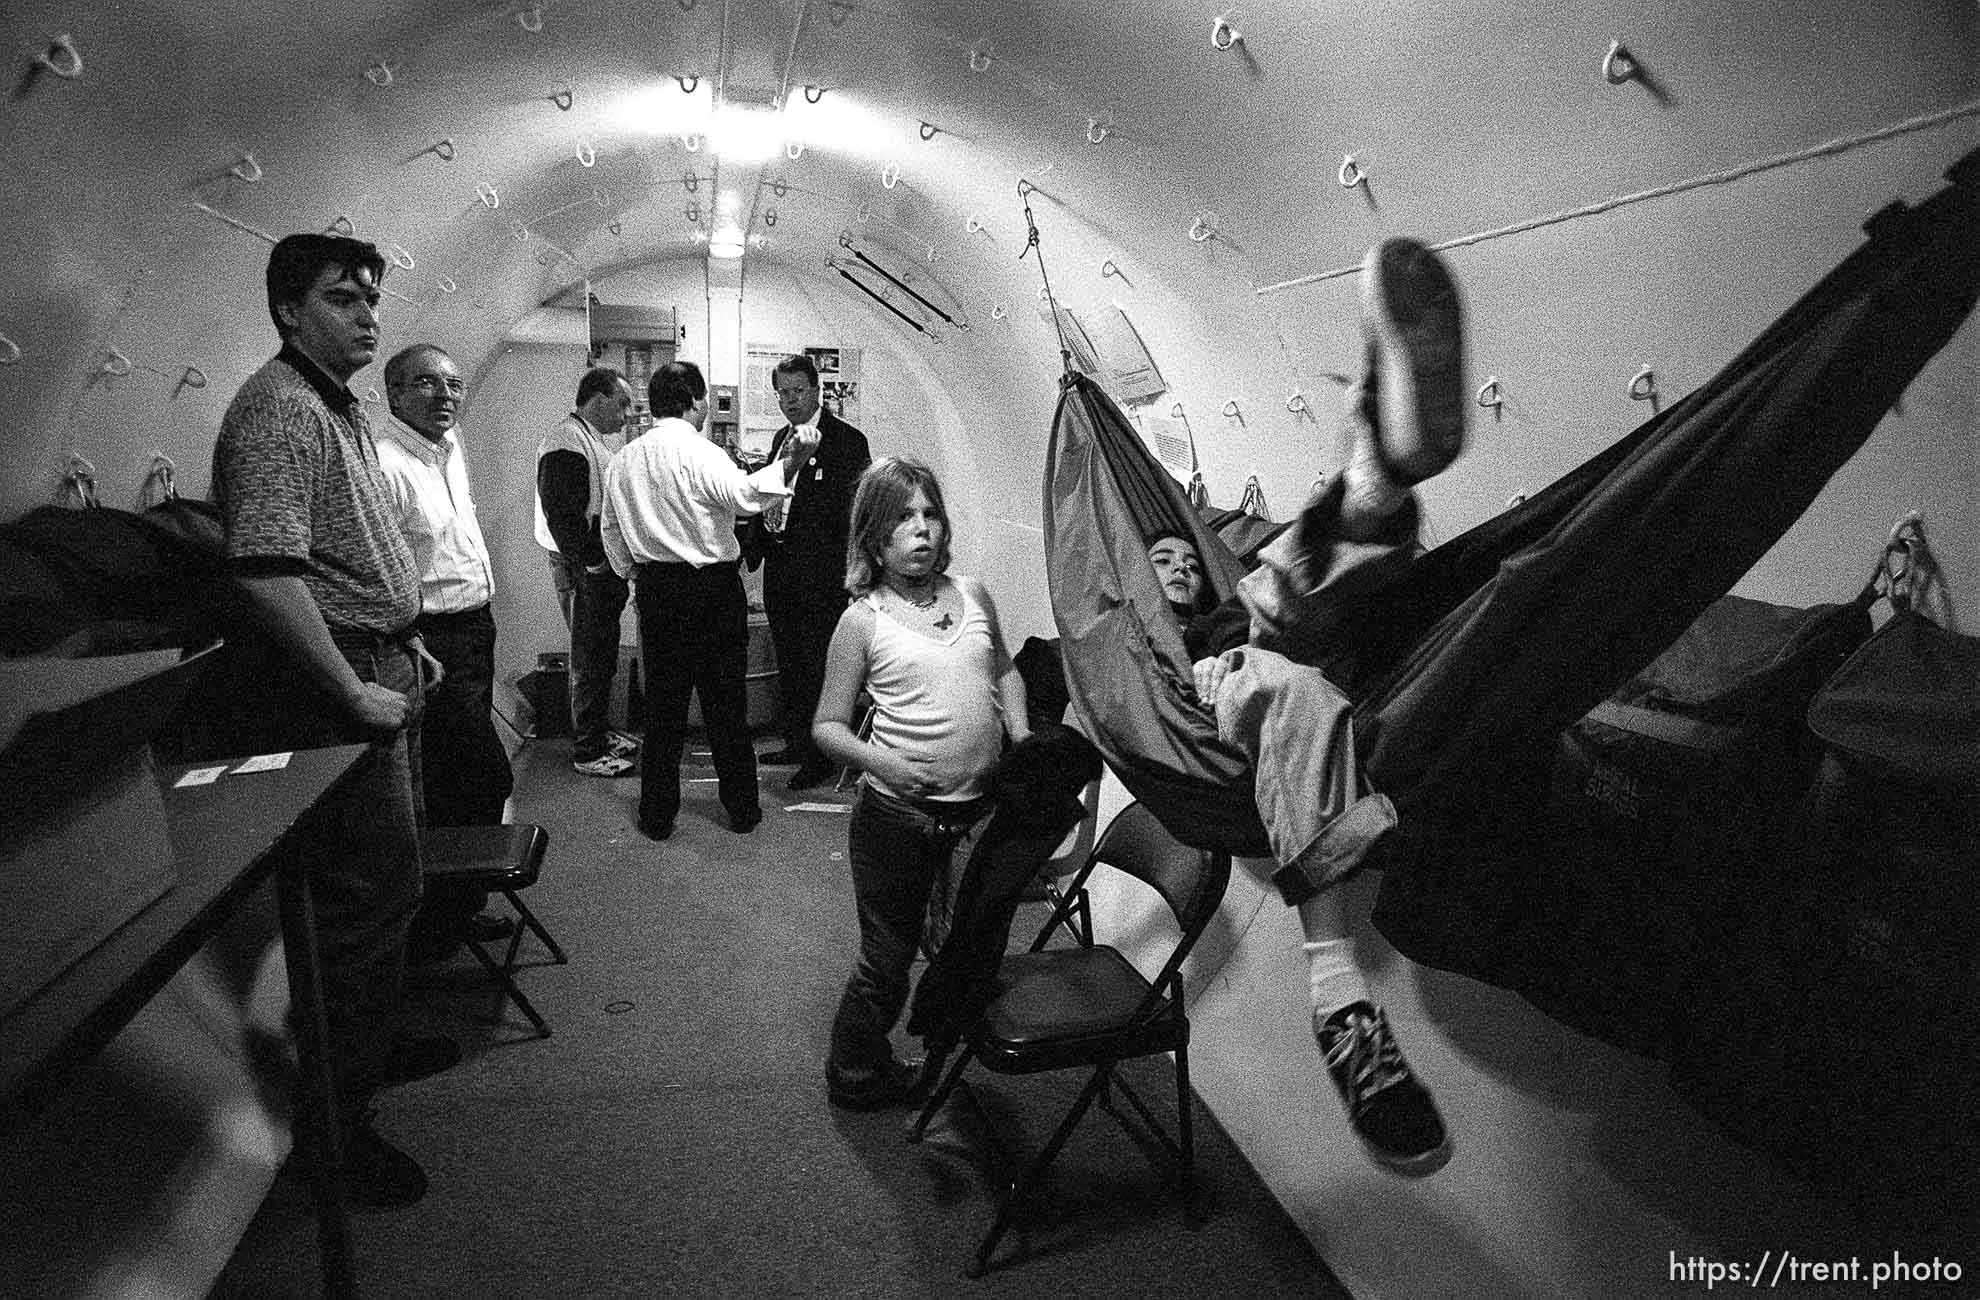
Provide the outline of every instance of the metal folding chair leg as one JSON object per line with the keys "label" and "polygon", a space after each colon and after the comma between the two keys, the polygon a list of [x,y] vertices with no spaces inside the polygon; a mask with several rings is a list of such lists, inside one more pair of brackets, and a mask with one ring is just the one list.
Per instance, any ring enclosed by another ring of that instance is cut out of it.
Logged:
{"label": "metal folding chair leg", "polygon": [[501,1007],[504,999],[512,1001],[531,1023],[541,1039],[551,1036],[551,1029],[515,981],[513,958],[522,931],[519,926],[516,935],[511,938],[507,961],[499,962],[489,954],[481,943],[471,940],[466,944],[473,955],[498,981],[492,1016],[498,1023],[501,1018]]}
{"label": "metal folding chair leg", "polygon": [[964,1274],[971,1279],[980,1278],[987,1269],[991,1254],[1015,1218],[1018,1208],[1029,1196],[1094,1101],[1105,1089],[1115,1064],[1110,1062],[1096,1068],[1077,1099],[1049,1140],[1017,1178],[1013,1179],[1001,1198],[995,1218]]}
{"label": "metal folding chair leg", "polygon": [[568,957],[558,944],[519,896],[519,892],[504,890],[504,896],[515,909],[522,922],[513,938],[510,962],[512,966],[514,945],[519,942],[524,927],[533,932],[546,947],[556,964],[568,964]]}

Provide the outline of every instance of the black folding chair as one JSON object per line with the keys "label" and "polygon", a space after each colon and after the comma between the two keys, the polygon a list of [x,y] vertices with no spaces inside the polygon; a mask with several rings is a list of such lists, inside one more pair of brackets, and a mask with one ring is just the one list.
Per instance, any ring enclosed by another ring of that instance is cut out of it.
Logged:
{"label": "black folding chair", "polygon": [[551,1029],[515,982],[520,947],[526,933],[534,933],[559,965],[568,963],[568,957],[519,895],[537,881],[548,843],[548,831],[533,824],[426,828],[420,835],[425,885],[429,894],[462,893],[480,895],[499,892],[515,910],[518,922],[509,939],[505,955],[498,963],[481,942],[469,938],[467,945],[474,956],[498,981],[493,1015],[499,1020],[503,999],[512,1000],[542,1038],[550,1036]]}
{"label": "black folding chair", "polygon": [[[1127,1117],[1113,1107],[1111,1093],[1117,1088],[1173,1160],[1177,1193],[1188,1225],[1195,1226],[1193,1124],[1187,1060],[1189,1033],[1180,968],[1222,900],[1231,869],[1230,855],[1190,849],[1173,840],[1145,807],[1136,802],[1119,813],[1060,897],[1051,919],[1029,951],[1004,957],[989,1004],[962,1036],[963,1049],[908,1130],[907,1140],[917,1143],[973,1059],[995,1073],[1014,1075],[1075,1068],[1092,1070],[1083,1088],[1050,1139],[1003,1193],[993,1222],[965,1272],[972,1278],[981,1276],[995,1247],[1072,1132],[1095,1100],[1127,1127]],[[1174,915],[1180,936],[1154,980],[1148,980],[1117,950],[1074,931],[1070,918],[1092,872],[1101,863],[1134,877],[1156,890]],[[1174,1053],[1177,1135],[1172,1138],[1116,1069],[1121,1061],[1164,1052]],[[1046,948],[1053,931],[1063,925],[1080,940],[1074,946]]]}

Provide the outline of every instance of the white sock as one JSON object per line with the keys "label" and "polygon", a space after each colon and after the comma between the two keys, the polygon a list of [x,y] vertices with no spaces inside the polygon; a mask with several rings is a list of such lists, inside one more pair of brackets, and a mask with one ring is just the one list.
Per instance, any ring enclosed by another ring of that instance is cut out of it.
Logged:
{"label": "white sock", "polygon": [[1325,1020],[1340,1008],[1358,1000],[1373,1002],[1355,957],[1354,940],[1344,937],[1303,943],[1302,948],[1309,960],[1309,992],[1316,1024]]}
{"label": "white sock", "polygon": [[1377,535],[1382,525],[1402,508],[1410,496],[1409,489],[1391,477],[1374,450],[1371,436],[1364,433],[1343,471],[1345,481],[1339,520],[1340,535],[1350,540],[1365,540]]}

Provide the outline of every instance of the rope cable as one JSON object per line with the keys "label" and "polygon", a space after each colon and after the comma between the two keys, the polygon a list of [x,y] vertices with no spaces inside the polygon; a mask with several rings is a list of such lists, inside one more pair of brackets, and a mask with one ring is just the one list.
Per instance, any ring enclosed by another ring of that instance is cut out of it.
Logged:
{"label": "rope cable", "polygon": [[[1971,101],[1942,111],[1913,118],[1853,136],[1839,137],[1801,150],[1694,177],[1481,232],[1460,236],[1431,246],[1436,252],[1471,245],[1516,234],[1711,185],[1729,183],[1761,172],[1841,152],[1903,134],[1927,129],[1980,113],[1980,101]],[[1358,263],[1257,287],[1253,292],[1259,296],[1287,289],[1306,286],[1357,273],[1362,269]]]}
{"label": "rope cable", "polygon": [[1018,183],[1018,191],[1024,210],[1028,233],[1026,247],[1019,255],[1019,260],[1036,249],[1038,255],[1038,263],[1046,299],[1051,308],[1054,327],[1059,341],[1064,375],[1070,376],[1073,372],[1070,348],[1067,343],[1056,297],[1051,290],[1038,230],[1028,196],[1036,187],[1021,178]]}

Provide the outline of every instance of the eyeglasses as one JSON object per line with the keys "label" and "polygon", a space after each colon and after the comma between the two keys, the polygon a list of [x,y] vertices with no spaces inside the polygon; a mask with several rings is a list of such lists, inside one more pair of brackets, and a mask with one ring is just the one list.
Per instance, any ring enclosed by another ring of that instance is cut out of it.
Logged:
{"label": "eyeglasses", "polygon": [[437,395],[443,391],[450,396],[459,397],[466,392],[466,383],[458,378],[445,378],[429,375],[420,375],[409,382],[412,387],[429,396]]}

